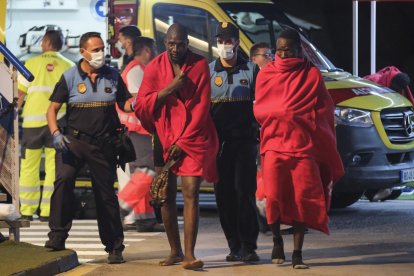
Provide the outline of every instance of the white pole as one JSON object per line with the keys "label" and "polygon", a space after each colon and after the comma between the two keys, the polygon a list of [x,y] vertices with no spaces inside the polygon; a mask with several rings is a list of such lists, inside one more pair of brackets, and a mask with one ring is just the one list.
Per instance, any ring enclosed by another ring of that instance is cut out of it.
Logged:
{"label": "white pole", "polygon": [[358,74],[358,1],[356,0],[357,1],[354,0],[353,3],[353,75],[357,76]]}
{"label": "white pole", "polygon": [[376,72],[376,0],[375,0],[371,2],[371,32],[370,39],[371,39],[370,46],[371,50],[370,52],[371,54],[370,61],[371,59],[370,72],[372,74]]}

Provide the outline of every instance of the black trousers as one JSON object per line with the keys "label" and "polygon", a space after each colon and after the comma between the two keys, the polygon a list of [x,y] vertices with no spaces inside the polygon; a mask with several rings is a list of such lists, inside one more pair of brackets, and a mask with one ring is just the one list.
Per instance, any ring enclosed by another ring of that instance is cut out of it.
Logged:
{"label": "black trousers", "polygon": [[252,140],[238,140],[221,142],[218,158],[219,182],[215,184],[215,193],[221,225],[227,240],[230,250],[234,252],[238,251],[242,249],[249,252],[257,248],[257,241],[259,230],[257,218],[257,211],[256,207],[255,194],[257,186],[256,180],[257,168],[256,164],[257,152],[257,143]]}
{"label": "black trousers", "polygon": [[68,136],[70,142],[68,146],[70,150],[65,153],[56,153],[56,177],[54,185],[54,190],[51,200],[51,207],[49,223],[50,230],[49,237],[50,240],[66,240],[72,225],[72,221],[74,216],[75,206],[74,192],[76,175],[86,162],[89,167],[92,179],[92,186],[96,203],[97,220],[98,224],[100,238],[107,252],[114,250],[118,250],[122,251],[124,248],[123,242],[124,238],[120,215],[119,206],[114,187],[114,182],[116,178],[116,156],[113,148],[107,148],[103,149],[97,146]]}

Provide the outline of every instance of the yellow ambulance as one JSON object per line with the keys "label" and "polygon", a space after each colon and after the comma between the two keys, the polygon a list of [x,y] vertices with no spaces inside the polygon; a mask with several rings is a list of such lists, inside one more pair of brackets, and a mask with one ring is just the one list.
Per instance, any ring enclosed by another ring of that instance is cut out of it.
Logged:
{"label": "yellow ambulance", "polygon": [[[334,188],[332,202],[333,207],[345,207],[357,201],[366,189],[380,189],[394,187],[414,180],[414,114],[412,105],[406,98],[387,88],[376,85],[335,67],[306,37],[302,35],[302,46],[306,57],[318,67],[324,76],[326,85],[336,105],[335,115],[338,146],[345,168],[346,174]],[[249,49],[255,42],[267,42],[274,45],[280,31],[289,27],[300,29],[277,7],[277,1],[261,0],[116,0],[110,0],[108,4],[109,10],[109,17],[108,37],[115,43],[117,30],[124,25],[136,23],[145,36],[152,37],[156,40],[159,53],[164,51],[163,39],[169,26],[174,23],[181,23],[188,28],[191,50],[206,57],[210,62],[218,57],[217,53],[215,32],[218,22],[231,21],[240,28],[240,48],[244,57],[248,58]],[[114,56],[116,51],[112,46]]]}

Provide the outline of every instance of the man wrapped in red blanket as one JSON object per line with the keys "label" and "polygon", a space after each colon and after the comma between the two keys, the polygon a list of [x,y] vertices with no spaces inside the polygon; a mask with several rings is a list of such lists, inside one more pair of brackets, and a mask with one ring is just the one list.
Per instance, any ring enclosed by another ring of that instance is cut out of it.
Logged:
{"label": "man wrapped in red blanket", "polygon": [[181,188],[184,199],[184,236],[185,254],[183,255],[181,247],[177,220],[176,199],[176,178],[171,176],[168,188],[169,197],[166,204],[161,209],[163,220],[171,249],[171,253],[160,265],[171,265],[182,261],[185,269],[200,269],[203,265],[203,261],[195,259],[194,250],[197,235],[198,219],[198,194],[201,177],[211,182],[217,181],[217,171],[215,159],[218,149],[218,140],[215,128],[209,112],[211,92],[209,68],[206,59],[188,50],[188,33],[182,25],[172,24],[166,34],[165,44],[167,51],[161,54],[146,66],[143,79],[134,108],[137,116],[141,121],[142,126],[151,133],[157,132],[164,151],[164,161],[170,158],[179,159],[172,169],[173,176],[181,176]]}
{"label": "man wrapped in red blanket", "polygon": [[254,106],[254,114],[261,127],[261,134],[260,153],[262,157],[263,178],[266,200],[266,210],[267,220],[273,234],[274,246],[272,253],[272,261],[276,263],[283,263],[285,259],[283,244],[283,240],[280,234],[280,223],[293,225],[294,233],[294,250],[292,258],[292,264],[294,268],[308,268],[303,262],[301,252],[303,244],[305,228],[312,228],[328,234],[328,212],[332,184],[342,176],[343,172],[342,162],[336,148],[336,140],[334,126],[334,105],[324,85],[323,79],[318,69],[302,57],[300,36],[294,29],[288,29],[281,32],[277,40],[275,61],[269,64],[259,72],[256,84],[256,100]]}

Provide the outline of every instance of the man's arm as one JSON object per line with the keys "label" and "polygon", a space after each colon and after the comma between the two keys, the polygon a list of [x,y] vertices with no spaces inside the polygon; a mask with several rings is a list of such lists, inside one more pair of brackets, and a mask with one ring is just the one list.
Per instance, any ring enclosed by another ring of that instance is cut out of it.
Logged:
{"label": "man's arm", "polygon": [[18,92],[18,107],[19,111],[21,109],[26,96],[26,93],[19,89]]}
{"label": "man's arm", "polygon": [[52,135],[57,131],[59,131],[59,129],[57,121],[57,114],[62,105],[62,103],[55,102],[51,102],[51,103],[49,106],[47,113],[47,119],[50,132]]}
{"label": "man's arm", "polygon": [[183,87],[185,82],[185,75],[182,71],[179,75],[175,76],[175,77],[171,83],[166,87],[158,92],[157,98],[155,102],[155,110],[159,108],[165,101],[167,97],[175,91]]}

